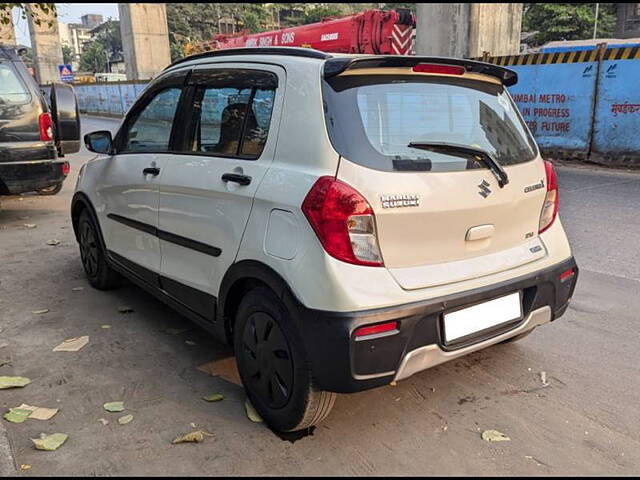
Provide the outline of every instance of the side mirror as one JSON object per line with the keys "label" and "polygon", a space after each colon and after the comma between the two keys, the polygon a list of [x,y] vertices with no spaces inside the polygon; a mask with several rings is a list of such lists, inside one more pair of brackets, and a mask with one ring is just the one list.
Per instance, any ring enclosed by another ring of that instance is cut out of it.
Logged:
{"label": "side mirror", "polygon": [[51,85],[50,102],[52,118],[55,126],[56,136],[56,145],[61,156],[71,153],[77,153],[80,149],[80,139],[81,135],[80,122],[80,118],[76,96],[73,87],[69,85],[61,83],[55,83]]}
{"label": "side mirror", "polygon": [[111,153],[112,149],[112,140],[111,131],[98,131],[89,133],[84,136],[84,140],[86,148],[90,151],[97,153],[103,154],[107,154]]}

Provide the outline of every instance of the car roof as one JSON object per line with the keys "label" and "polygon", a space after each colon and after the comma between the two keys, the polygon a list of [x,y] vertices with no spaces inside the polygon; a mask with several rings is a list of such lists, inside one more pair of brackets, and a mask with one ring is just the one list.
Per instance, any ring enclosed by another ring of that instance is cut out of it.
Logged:
{"label": "car roof", "polygon": [[289,61],[296,59],[314,59],[324,63],[323,76],[327,78],[337,75],[348,69],[361,68],[404,67],[411,67],[421,63],[435,63],[449,65],[463,66],[467,72],[489,75],[498,79],[506,86],[514,85],[517,81],[517,74],[512,70],[489,63],[457,58],[390,55],[349,54],[335,53],[329,53],[309,48],[293,47],[245,47],[210,51],[196,54],[177,60],[167,67],[165,71],[169,70],[178,65],[185,66],[202,59],[238,56],[287,56]]}

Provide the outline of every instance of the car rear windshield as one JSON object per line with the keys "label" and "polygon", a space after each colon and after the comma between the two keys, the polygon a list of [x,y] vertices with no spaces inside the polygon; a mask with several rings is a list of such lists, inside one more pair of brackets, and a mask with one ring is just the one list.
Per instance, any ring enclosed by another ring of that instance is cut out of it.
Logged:
{"label": "car rear windshield", "polygon": [[326,123],[333,146],[345,158],[361,165],[384,171],[456,171],[486,167],[482,163],[450,153],[437,153],[423,148],[409,147],[410,143],[443,143],[480,149],[490,154],[504,167],[533,160],[537,153],[537,148],[517,111],[514,103],[503,86],[499,84],[469,79],[396,74],[392,75],[342,75],[323,81],[323,89]]}
{"label": "car rear windshield", "polygon": [[31,98],[28,91],[11,64],[0,62],[0,104],[4,103],[17,104],[24,104],[29,102]]}

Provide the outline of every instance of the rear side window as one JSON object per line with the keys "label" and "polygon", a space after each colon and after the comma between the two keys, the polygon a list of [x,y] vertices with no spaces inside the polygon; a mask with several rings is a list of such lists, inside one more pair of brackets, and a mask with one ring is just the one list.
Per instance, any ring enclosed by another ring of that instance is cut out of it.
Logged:
{"label": "rear side window", "polygon": [[249,159],[256,159],[261,155],[267,140],[273,107],[277,82],[275,75],[266,72],[239,70],[211,71],[211,75],[201,80],[209,85],[201,85],[196,88],[195,100],[193,137],[189,147],[190,152],[201,152],[217,156],[233,157]]}
{"label": "rear side window", "polygon": [[159,92],[143,109],[129,126],[125,133],[124,152],[163,152],[168,150],[173,122],[182,90],[181,88],[168,88]]}
{"label": "rear side window", "polygon": [[502,85],[475,80],[407,75],[353,75],[333,78],[323,84],[327,125],[334,148],[343,156],[349,160],[377,170],[392,171],[455,171],[485,167],[472,159],[410,147],[409,143],[448,143],[478,148],[490,153],[501,165],[511,165],[533,160],[537,151],[535,145],[518,114],[515,105]]}
{"label": "rear side window", "polygon": [[0,63],[0,103],[19,104],[25,104],[31,102],[31,96],[28,90],[25,86],[22,80],[14,69],[11,64],[5,63]]}

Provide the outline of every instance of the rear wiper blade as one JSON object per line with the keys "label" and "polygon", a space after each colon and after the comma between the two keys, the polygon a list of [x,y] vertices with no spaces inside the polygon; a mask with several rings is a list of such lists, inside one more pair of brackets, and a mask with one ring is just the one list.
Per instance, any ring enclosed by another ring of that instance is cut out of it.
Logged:
{"label": "rear wiper blade", "polygon": [[492,172],[498,181],[500,188],[502,188],[509,183],[508,175],[502,166],[485,150],[465,145],[441,142],[411,142],[407,147],[432,151],[439,153],[447,154],[457,156],[472,156],[479,157]]}

